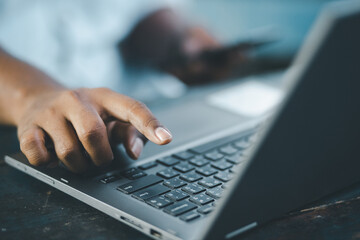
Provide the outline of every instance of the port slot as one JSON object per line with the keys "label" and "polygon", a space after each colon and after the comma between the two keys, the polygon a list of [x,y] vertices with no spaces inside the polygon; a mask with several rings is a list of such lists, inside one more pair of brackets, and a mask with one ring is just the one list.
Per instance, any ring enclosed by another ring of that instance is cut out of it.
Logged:
{"label": "port slot", "polygon": [[138,228],[143,229],[143,228],[139,223],[135,222],[135,221],[123,216],[120,216],[120,219],[129,223]]}
{"label": "port slot", "polygon": [[158,237],[156,238],[162,239],[162,234],[159,232],[153,229],[150,229],[150,234],[153,236]]}

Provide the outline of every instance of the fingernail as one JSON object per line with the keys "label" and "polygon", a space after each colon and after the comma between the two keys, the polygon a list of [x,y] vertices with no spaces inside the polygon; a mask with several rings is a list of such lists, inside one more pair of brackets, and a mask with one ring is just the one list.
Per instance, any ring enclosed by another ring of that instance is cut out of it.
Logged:
{"label": "fingernail", "polygon": [[162,127],[158,127],[157,129],[156,127],[155,133],[158,138],[161,142],[168,141],[166,140],[172,139],[172,136],[169,131]]}
{"label": "fingernail", "polygon": [[140,155],[142,151],[144,145],[142,140],[140,138],[136,138],[131,149],[131,150],[136,157],[138,158]]}

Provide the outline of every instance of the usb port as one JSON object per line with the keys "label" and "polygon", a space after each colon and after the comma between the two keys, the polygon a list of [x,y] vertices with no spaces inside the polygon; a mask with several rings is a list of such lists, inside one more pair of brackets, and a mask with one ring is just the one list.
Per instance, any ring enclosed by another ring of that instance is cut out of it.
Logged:
{"label": "usb port", "polygon": [[129,223],[138,228],[143,229],[143,228],[139,223],[135,222],[135,221],[123,216],[120,216],[120,220],[121,219]]}
{"label": "usb port", "polygon": [[153,236],[158,237],[156,238],[162,239],[162,234],[159,232],[153,229],[150,229],[150,234]]}

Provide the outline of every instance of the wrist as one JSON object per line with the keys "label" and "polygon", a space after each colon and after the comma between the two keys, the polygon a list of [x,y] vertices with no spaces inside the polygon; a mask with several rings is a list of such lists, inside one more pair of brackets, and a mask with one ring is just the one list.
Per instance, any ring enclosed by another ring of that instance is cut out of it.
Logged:
{"label": "wrist", "polygon": [[65,88],[53,80],[53,79],[43,72],[13,56],[6,52],[0,47],[0,124],[7,124],[17,126],[21,119],[24,115],[24,111],[38,98],[44,94],[65,89]]}

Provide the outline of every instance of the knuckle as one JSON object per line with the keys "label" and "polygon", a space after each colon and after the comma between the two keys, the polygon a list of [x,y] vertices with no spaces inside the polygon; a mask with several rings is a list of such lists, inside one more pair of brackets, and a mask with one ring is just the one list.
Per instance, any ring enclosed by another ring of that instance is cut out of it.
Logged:
{"label": "knuckle", "polygon": [[90,127],[85,129],[79,133],[79,138],[83,140],[87,141],[99,138],[100,137],[106,132],[106,127],[104,123],[98,122],[97,122]]}
{"label": "knuckle", "polygon": [[39,140],[34,136],[36,135],[31,134],[27,134],[20,137],[20,147],[22,151],[28,151],[33,149],[36,148],[37,145]]}
{"label": "knuckle", "polygon": [[27,157],[30,163],[31,164],[35,166],[41,166],[45,164],[50,162],[50,160],[45,157],[40,155],[41,154],[30,154],[32,155],[26,154]]}
{"label": "knuckle", "polygon": [[39,117],[40,120],[43,116],[46,117],[55,117],[58,113],[58,111],[56,107],[52,106],[51,106],[46,109],[45,110],[43,113],[43,115],[42,113]]}
{"label": "knuckle", "polygon": [[57,155],[59,159],[66,160],[72,159],[71,158],[76,152],[76,151],[75,147],[71,146],[67,147],[60,148],[57,152]]}
{"label": "knuckle", "polygon": [[83,89],[77,89],[75,90],[65,90],[62,94],[63,99],[70,101],[79,101],[81,100],[82,90]]}
{"label": "knuckle", "polygon": [[39,141],[41,144],[41,140],[37,139],[34,134],[28,134],[26,135],[21,137],[20,140],[20,147],[21,151],[25,154],[31,164],[35,166],[40,166],[44,164],[49,162],[51,160],[46,156],[48,155],[41,154],[41,152],[39,148]]}
{"label": "knuckle", "polygon": [[129,110],[130,114],[134,115],[139,111],[145,109],[147,109],[147,106],[143,103],[139,101],[135,100],[134,99],[130,106]]}
{"label": "knuckle", "polygon": [[148,118],[145,122],[144,127],[146,128],[159,125],[159,121],[154,117],[150,116],[152,117],[148,117]]}

